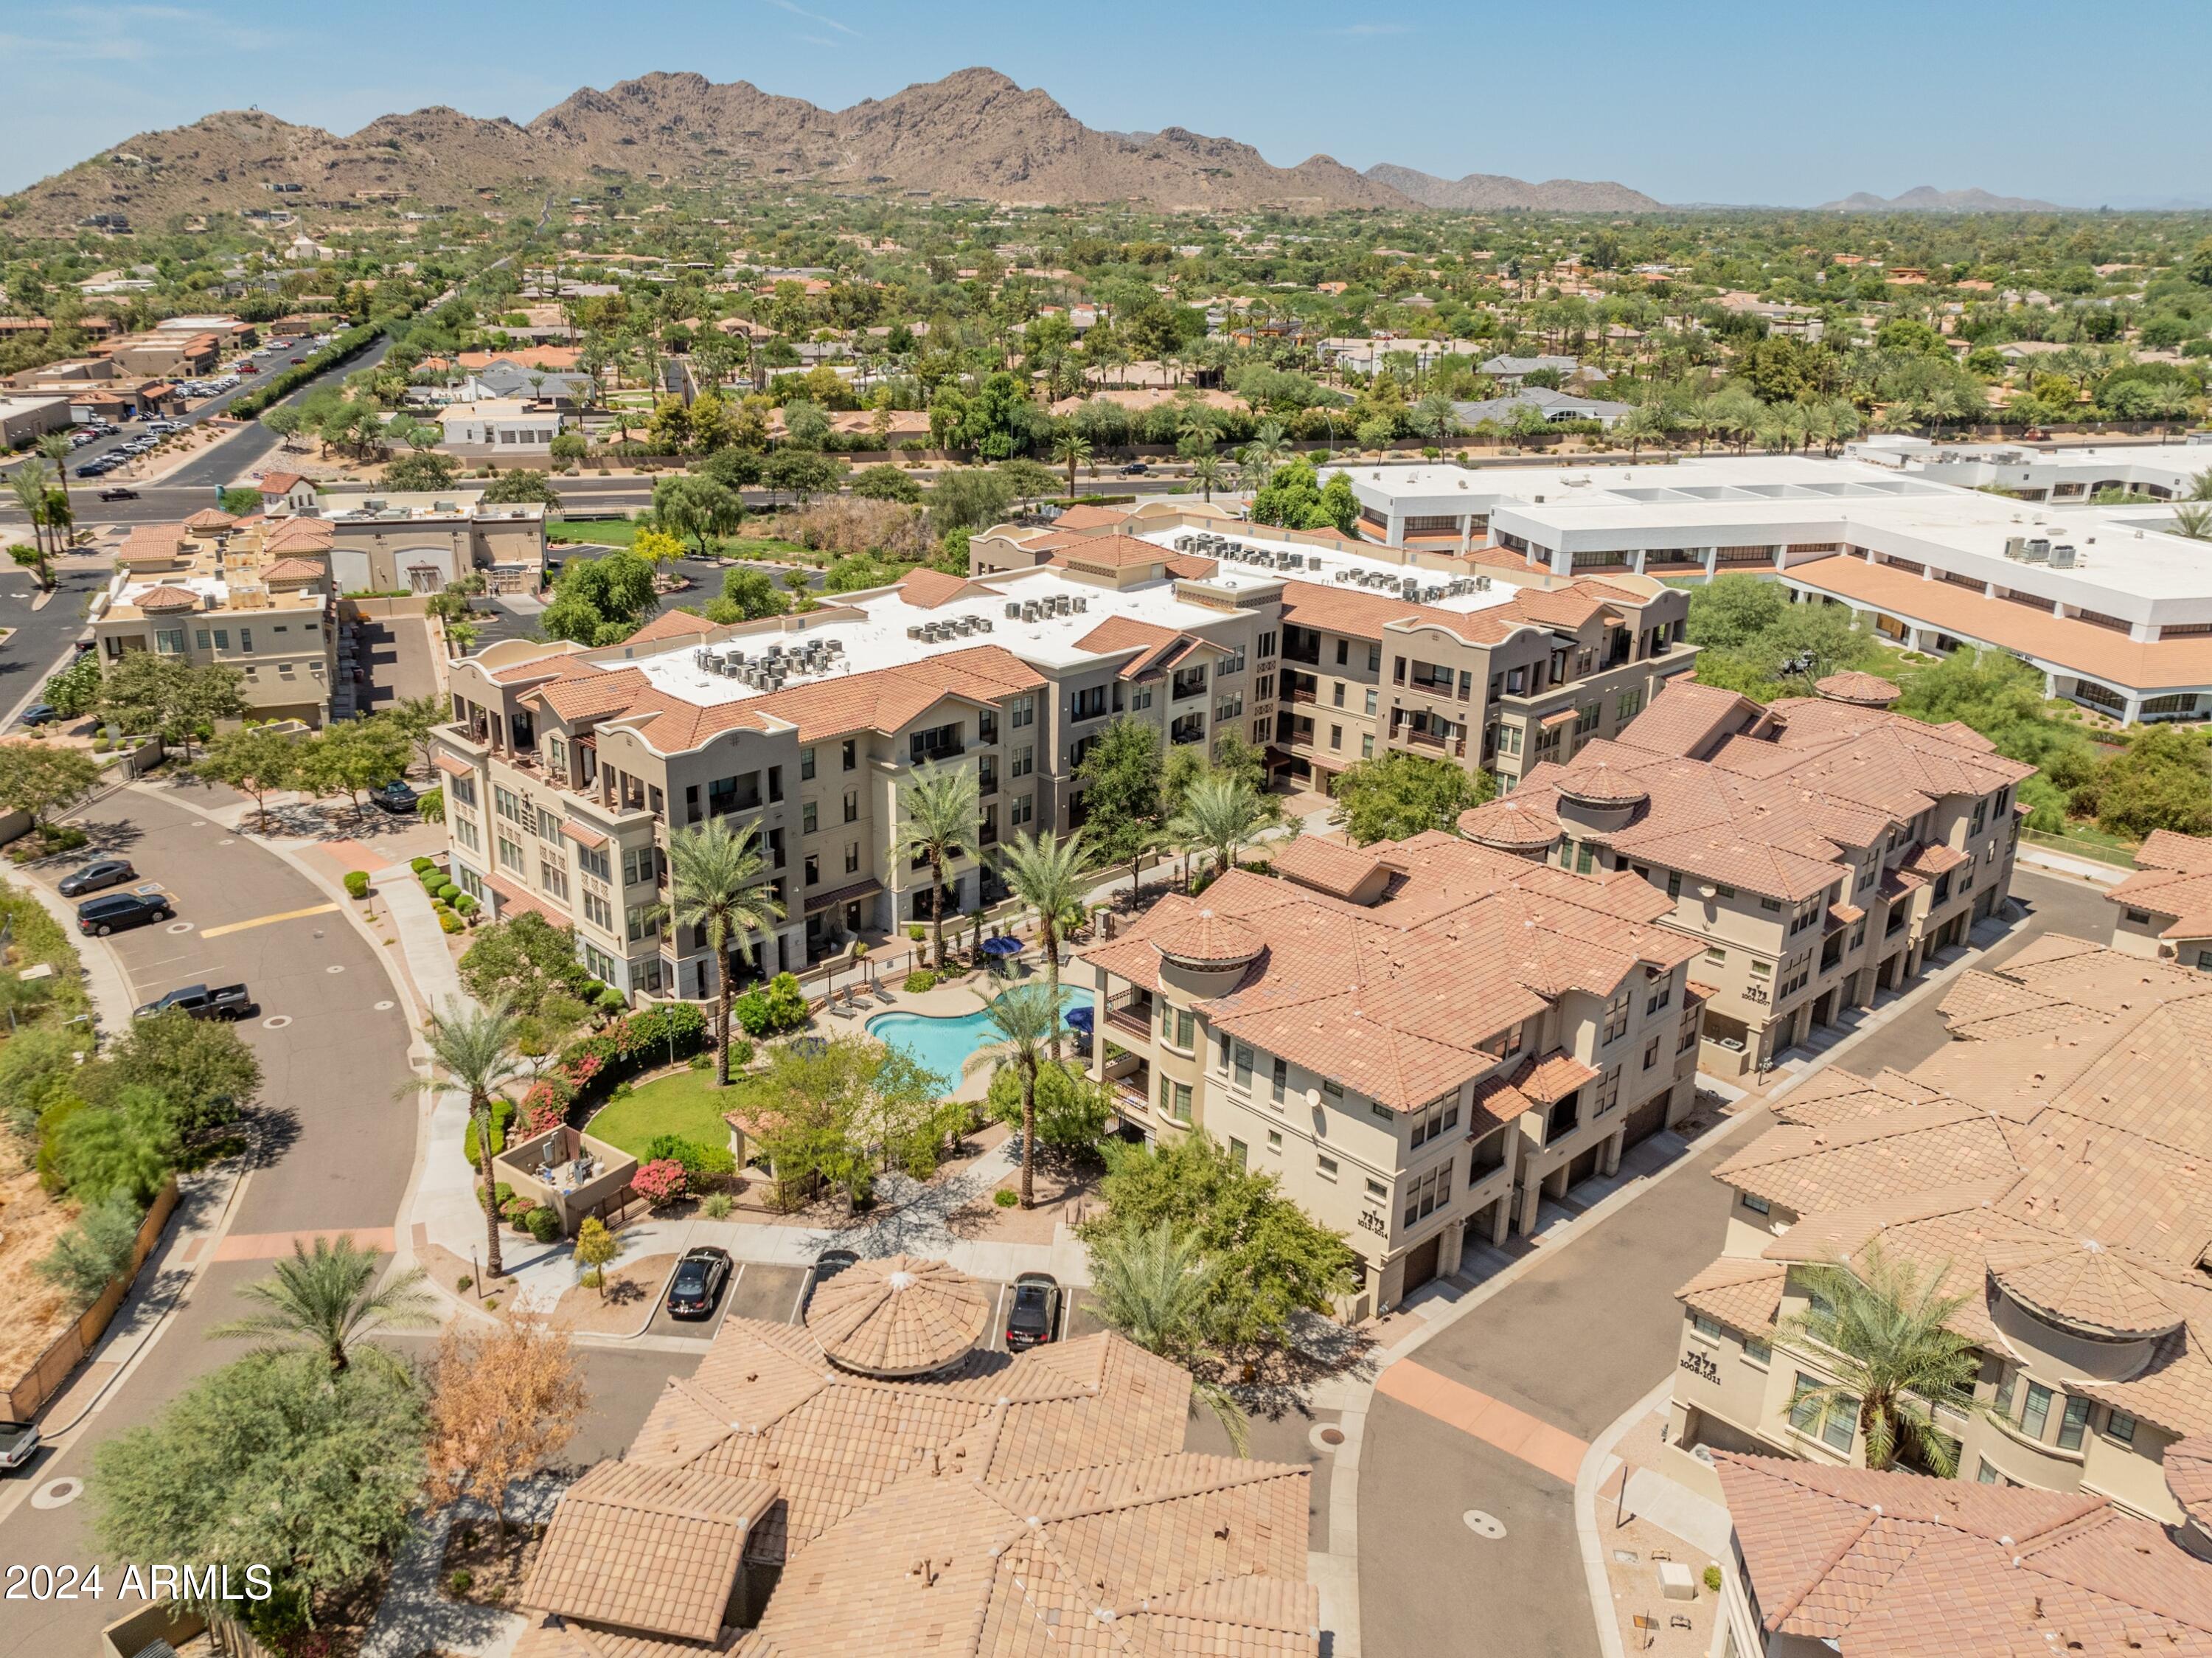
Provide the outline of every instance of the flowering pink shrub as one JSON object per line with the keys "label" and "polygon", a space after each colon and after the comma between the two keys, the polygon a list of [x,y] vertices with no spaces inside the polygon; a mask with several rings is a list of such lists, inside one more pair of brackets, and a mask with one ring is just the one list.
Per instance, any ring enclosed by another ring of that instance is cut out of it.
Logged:
{"label": "flowering pink shrub", "polygon": [[688,1188],[688,1174],[683,1164],[673,1158],[663,1158],[643,1163],[632,1177],[631,1186],[653,1207],[661,1207],[682,1198]]}
{"label": "flowering pink shrub", "polygon": [[559,1076],[546,1076],[537,1081],[524,1095],[521,1104],[523,1128],[520,1138],[530,1139],[559,1126],[565,1121],[567,1108],[574,1091]]}

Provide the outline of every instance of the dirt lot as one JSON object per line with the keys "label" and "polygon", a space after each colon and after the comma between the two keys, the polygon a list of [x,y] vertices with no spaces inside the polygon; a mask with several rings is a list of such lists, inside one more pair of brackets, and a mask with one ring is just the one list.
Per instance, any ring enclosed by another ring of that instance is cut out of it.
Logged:
{"label": "dirt lot", "polygon": [[47,1197],[13,1144],[0,1145],[0,1387],[12,1386],[73,1320],[62,1293],[38,1277],[34,1270],[74,1214]]}

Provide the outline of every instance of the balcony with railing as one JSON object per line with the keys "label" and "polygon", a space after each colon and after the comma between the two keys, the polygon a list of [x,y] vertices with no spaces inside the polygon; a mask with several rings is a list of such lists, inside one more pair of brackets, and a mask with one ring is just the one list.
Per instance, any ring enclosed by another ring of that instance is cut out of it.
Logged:
{"label": "balcony with railing", "polygon": [[1206,734],[1206,716],[1200,712],[1177,717],[1170,726],[1170,740],[1172,744],[1181,745],[1202,741]]}
{"label": "balcony with railing", "polygon": [[1109,997],[1107,1007],[1107,1022],[1109,1026],[1139,1041],[1149,1041],[1155,1016],[1154,1003],[1150,991],[1133,989]]}
{"label": "balcony with railing", "polygon": [[1209,682],[1207,667],[1201,665],[1194,667],[1177,670],[1173,676],[1171,683],[1171,700],[1179,702],[1205,694]]}

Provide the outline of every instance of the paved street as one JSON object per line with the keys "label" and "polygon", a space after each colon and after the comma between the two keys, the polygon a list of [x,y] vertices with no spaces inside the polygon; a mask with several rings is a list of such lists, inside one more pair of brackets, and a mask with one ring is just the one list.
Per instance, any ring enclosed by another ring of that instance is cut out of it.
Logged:
{"label": "paved street", "polygon": [[[1725,1234],[1727,1196],[1709,1171],[1759,1134],[1771,1119],[1762,1110],[1722,1143],[1706,1149],[1595,1227],[1538,1257],[1524,1274],[1384,1375],[1367,1417],[1360,1466],[1360,1595],[1365,1658],[1431,1658],[1438,1653],[1475,1649],[1528,1658],[1577,1658],[1598,1650],[1571,1511],[1574,1468],[1583,1448],[1658,1383],[1674,1362],[1682,1316],[1672,1292],[1717,1255]],[[1994,966],[2045,931],[2102,940],[2111,936],[2111,907],[2094,888],[2022,869],[2012,888],[2028,916],[1981,961]],[[1941,989],[1912,997],[1905,1011],[1846,1051],[1838,1062],[1858,1072],[1916,1064],[1948,1039],[1936,1013]],[[1468,1509],[1483,1509],[1504,1523],[1504,1538],[1486,1541],[1462,1521]]]}
{"label": "paved street", "polygon": [[42,607],[32,607],[39,592],[33,573],[10,566],[0,575],[0,625],[14,630],[0,644],[0,722],[11,722],[22,706],[35,699],[46,678],[65,663],[65,653],[85,626],[84,609],[90,598],[104,586],[112,574],[103,559],[97,566],[88,561],[56,565],[58,589]]}
{"label": "paved street", "polygon": [[[61,1477],[88,1478],[97,1442],[151,1419],[193,1380],[238,1356],[237,1345],[208,1342],[207,1331],[237,1314],[236,1289],[264,1273],[296,1230],[355,1227],[369,1240],[392,1225],[414,1159],[416,1106],[392,1096],[408,1077],[406,1022],[376,954],[319,888],[270,851],[184,809],[161,786],[127,789],[94,807],[80,820],[96,835],[96,850],[118,849],[176,896],[179,932],[155,924],[113,938],[135,997],[148,1000],[182,983],[246,981],[262,1005],[260,1017],[239,1027],[264,1066],[263,1155],[241,1192],[228,1235],[146,1359],[86,1422],[0,1488],[0,1563],[90,1563],[85,1500],[41,1511],[25,1501],[32,1490]],[[0,1658],[88,1653],[99,1624],[119,1614],[111,1603],[13,1604],[0,1622]],[[185,799],[225,799],[191,789]],[[58,868],[35,872],[48,881],[64,871]]]}

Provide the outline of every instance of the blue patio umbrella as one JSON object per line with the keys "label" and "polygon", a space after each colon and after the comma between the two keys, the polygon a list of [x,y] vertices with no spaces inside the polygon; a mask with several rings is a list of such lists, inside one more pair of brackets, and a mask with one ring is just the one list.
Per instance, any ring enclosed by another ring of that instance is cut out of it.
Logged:
{"label": "blue patio umbrella", "polygon": [[1011,936],[1002,936],[985,939],[981,947],[984,954],[1006,961],[1020,954],[1024,947],[1020,940]]}
{"label": "blue patio umbrella", "polygon": [[1067,1009],[1064,1016],[1066,1024],[1073,1029],[1087,1033],[1093,1033],[1094,1008],[1087,1003]]}

